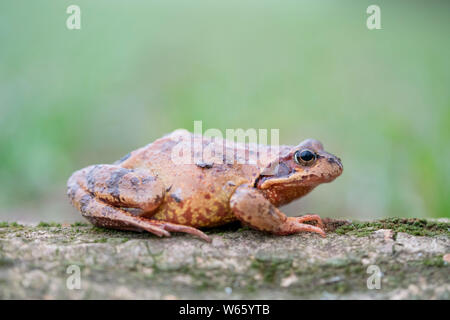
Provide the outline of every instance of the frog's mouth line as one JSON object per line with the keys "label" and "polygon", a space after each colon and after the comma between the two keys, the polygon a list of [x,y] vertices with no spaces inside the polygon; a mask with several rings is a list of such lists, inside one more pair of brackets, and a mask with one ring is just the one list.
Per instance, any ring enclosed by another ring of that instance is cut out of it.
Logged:
{"label": "frog's mouth line", "polygon": [[333,181],[339,175],[325,174],[320,175],[322,176],[313,175],[315,174],[306,175],[300,178],[299,179],[299,173],[295,172],[287,176],[282,177],[266,176],[262,176],[255,181],[255,185],[262,189],[267,189],[273,186],[278,185],[282,185],[286,187],[291,187],[310,186],[317,185],[323,183],[328,183]]}

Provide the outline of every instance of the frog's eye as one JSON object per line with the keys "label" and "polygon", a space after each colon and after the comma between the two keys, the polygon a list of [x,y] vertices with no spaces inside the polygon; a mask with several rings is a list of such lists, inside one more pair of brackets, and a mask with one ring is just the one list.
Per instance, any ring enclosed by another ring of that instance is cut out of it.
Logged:
{"label": "frog's eye", "polygon": [[316,159],[316,154],[311,151],[306,149],[304,150],[300,150],[295,152],[294,157],[295,162],[300,165],[311,165]]}

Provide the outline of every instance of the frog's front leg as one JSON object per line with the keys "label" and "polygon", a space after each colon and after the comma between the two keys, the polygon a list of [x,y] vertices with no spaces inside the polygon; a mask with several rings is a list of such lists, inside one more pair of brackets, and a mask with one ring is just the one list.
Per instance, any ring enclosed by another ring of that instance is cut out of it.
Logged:
{"label": "frog's front leg", "polygon": [[[209,237],[199,230],[191,227],[146,218],[142,215],[147,215],[157,209],[164,199],[165,189],[163,184],[154,176],[150,176],[147,172],[132,169],[128,169],[114,165],[98,165],[85,168],[74,173],[68,180],[68,195],[74,205],[82,214],[86,218],[96,226],[127,230],[144,230],[160,236],[170,236],[169,231],[189,233],[200,237],[206,241],[210,241]],[[137,216],[121,208],[138,208],[142,210],[142,214]]]}
{"label": "frog's front leg", "polygon": [[321,227],[322,223],[319,217],[315,215],[311,215],[300,217],[288,217],[275,207],[270,201],[266,199],[260,191],[247,185],[240,185],[235,191],[230,200],[230,206],[237,218],[246,224],[256,229],[279,235],[285,235],[303,232],[315,232],[325,237],[325,232],[320,228],[312,225],[301,223],[308,221],[316,220]]}

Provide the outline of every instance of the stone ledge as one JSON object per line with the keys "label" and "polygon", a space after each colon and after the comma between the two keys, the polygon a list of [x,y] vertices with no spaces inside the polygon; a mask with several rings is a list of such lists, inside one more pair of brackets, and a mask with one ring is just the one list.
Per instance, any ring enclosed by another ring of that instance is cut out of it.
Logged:
{"label": "stone ledge", "polygon": [[[111,299],[354,299],[450,299],[449,266],[450,241],[449,220],[390,219],[370,222],[355,222],[327,219],[326,223],[328,234],[326,239],[314,234],[301,234],[283,237],[270,235],[233,225],[208,231],[214,242],[210,244],[188,235],[175,234],[170,238],[161,239],[149,234],[99,229],[86,224],[63,225],[42,223],[37,226],[23,226],[12,223],[0,223],[0,299]],[[69,290],[66,285],[69,265],[79,265],[81,273],[81,290]],[[368,268],[375,264],[382,272],[380,289],[367,289]]]}

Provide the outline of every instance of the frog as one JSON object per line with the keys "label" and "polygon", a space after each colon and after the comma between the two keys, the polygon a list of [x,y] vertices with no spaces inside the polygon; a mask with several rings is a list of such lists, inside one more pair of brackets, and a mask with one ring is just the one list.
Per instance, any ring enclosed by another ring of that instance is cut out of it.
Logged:
{"label": "frog", "polygon": [[195,134],[183,129],[178,129],[141,148],[136,149],[114,163],[91,165],[74,172],[67,181],[67,194],[73,206],[90,222],[97,227],[145,232],[161,237],[168,237],[174,232],[191,234],[211,243],[211,238],[205,233],[205,229],[240,221],[243,226],[279,236],[308,232],[326,236],[322,219],[316,213],[293,217],[285,215],[279,207],[308,194],[318,185],[331,182],[343,173],[343,166],[340,158],[324,150],[322,143],[314,139],[305,139],[297,145],[273,145],[238,142],[218,137]]}

